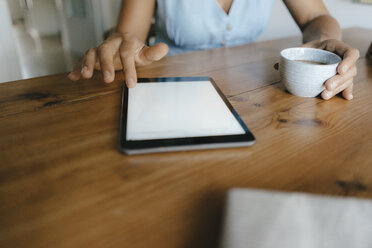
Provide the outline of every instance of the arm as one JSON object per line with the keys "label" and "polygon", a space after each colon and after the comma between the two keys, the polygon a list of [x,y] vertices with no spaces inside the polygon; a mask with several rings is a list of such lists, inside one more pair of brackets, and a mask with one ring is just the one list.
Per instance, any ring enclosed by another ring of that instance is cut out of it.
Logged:
{"label": "arm", "polygon": [[323,49],[339,54],[343,59],[337,69],[338,74],[326,81],[325,84],[326,89],[322,93],[322,97],[325,99],[329,99],[340,92],[343,91],[344,98],[350,100],[353,98],[352,92],[353,86],[353,79],[356,74],[356,68],[355,64],[359,56],[359,51],[356,49],[349,46],[341,41],[341,30],[338,23],[329,13],[322,0],[282,0],[287,7],[303,34],[303,38],[304,46]]}
{"label": "arm", "polygon": [[116,31],[118,33],[130,33],[136,36],[140,40],[145,43],[151,25],[151,21],[154,13],[155,5],[155,0],[122,0],[120,12],[117,24]]}
{"label": "arm", "polygon": [[341,40],[341,31],[340,27],[338,23],[329,13],[324,4],[321,0],[284,0],[284,2],[291,14],[297,24],[301,30],[303,34],[303,41],[304,43],[316,40],[336,39]]}
{"label": "arm", "polygon": [[74,81],[78,80],[82,77],[89,80],[93,75],[94,69],[101,70],[103,75],[104,82],[109,83],[113,82],[115,77],[115,70],[119,70],[123,69],[126,81],[128,87],[135,87],[137,80],[136,66],[140,66],[149,64],[160,59],[166,55],[168,51],[168,47],[165,43],[160,43],[150,47],[146,46],[145,43],[151,24],[156,0],[122,0],[120,13],[116,30],[117,32],[109,37],[97,48],[90,48],[86,53],[83,59],[76,64],[74,70],[69,74],[69,78]]}

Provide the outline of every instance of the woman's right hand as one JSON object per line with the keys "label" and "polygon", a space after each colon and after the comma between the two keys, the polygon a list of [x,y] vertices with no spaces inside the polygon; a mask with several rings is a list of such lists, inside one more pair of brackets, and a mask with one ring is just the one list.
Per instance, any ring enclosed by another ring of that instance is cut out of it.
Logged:
{"label": "woman's right hand", "polygon": [[78,80],[82,77],[89,80],[93,75],[94,69],[102,71],[104,83],[109,83],[113,82],[115,77],[115,70],[123,70],[125,75],[126,84],[130,88],[135,86],[137,82],[136,66],[142,66],[147,65],[164,57],[168,52],[168,46],[164,43],[160,43],[150,47],[146,46],[143,42],[130,33],[118,33],[111,36],[107,39],[97,48],[90,48],[86,53],[83,59],[80,60],[75,66],[72,72],[67,76],[74,81]]}

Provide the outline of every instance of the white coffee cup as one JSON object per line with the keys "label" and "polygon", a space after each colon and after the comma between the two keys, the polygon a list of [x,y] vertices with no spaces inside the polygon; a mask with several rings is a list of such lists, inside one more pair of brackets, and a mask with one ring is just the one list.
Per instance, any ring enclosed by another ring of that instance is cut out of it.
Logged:
{"label": "white coffee cup", "polygon": [[339,56],[331,52],[319,49],[298,47],[294,48],[283,49],[280,53],[280,59],[279,68],[281,81],[289,92],[296,96],[307,97],[314,97],[320,94],[325,89],[324,84],[326,80],[327,80],[336,74],[336,69],[341,60]]}

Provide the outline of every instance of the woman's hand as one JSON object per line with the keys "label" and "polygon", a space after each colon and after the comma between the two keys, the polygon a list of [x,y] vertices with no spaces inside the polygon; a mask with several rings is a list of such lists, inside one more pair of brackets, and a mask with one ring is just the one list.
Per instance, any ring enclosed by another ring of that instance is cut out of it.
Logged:
{"label": "woman's hand", "polygon": [[160,43],[150,47],[147,46],[133,35],[128,33],[121,34],[120,32],[111,36],[106,40],[97,48],[90,48],[86,53],[83,59],[76,64],[72,72],[67,76],[74,81],[78,80],[82,77],[89,80],[93,75],[94,69],[102,71],[104,82],[109,83],[113,82],[115,77],[115,70],[124,70],[126,82],[128,87],[134,87],[137,82],[136,66],[142,66],[147,65],[164,57],[168,52],[168,47],[165,43]]}
{"label": "woman's hand", "polygon": [[334,39],[328,39],[330,40],[318,41],[312,41],[304,44],[303,46],[306,47],[316,48],[326,50],[337,54],[343,59],[340,63],[337,68],[337,74],[325,82],[325,90],[321,94],[322,98],[326,100],[330,99],[335,95],[342,91],[342,94],[345,99],[349,100],[353,99],[353,79],[357,73],[356,62],[360,56],[358,50],[349,46],[341,41]]}

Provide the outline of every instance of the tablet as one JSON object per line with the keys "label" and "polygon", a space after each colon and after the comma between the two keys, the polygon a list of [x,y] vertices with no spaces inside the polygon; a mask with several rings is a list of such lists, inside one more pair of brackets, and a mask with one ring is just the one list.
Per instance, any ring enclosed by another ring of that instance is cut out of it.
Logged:
{"label": "tablet", "polygon": [[120,140],[120,150],[127,154],[134,154],[201,149],[236,147],[251,146],[255,141],[254,137],[213,80],[208,77],[177,77],[175,78],[140,78],[135,88],[127,88],[125,82],[123,86]]}

